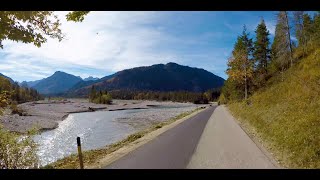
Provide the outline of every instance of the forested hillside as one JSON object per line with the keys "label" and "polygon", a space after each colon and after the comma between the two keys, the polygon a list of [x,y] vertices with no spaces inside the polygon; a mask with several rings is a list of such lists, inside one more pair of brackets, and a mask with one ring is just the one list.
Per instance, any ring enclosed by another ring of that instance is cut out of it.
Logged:
{"label": "forested hillside", "polygon": [[[225,83],[219,101],[221,103],[227,103],[231,111],[242,122],[249,125],[263,140],[267,146],[276,156],[284,167],[303,168],[320,168],[320,118],[320,16],[319,12],[311,15],[301,11],[293,12],[280,11],[277,15],[277,20],[275,34],[272,44],[270,41],[270,37],[264,21],[262,20],[256,29],[254,39],[244,30],[235,43],[231,58],[229,59],[227,73],[229,77]],[[294,37],[298,40],[293,42]]]}
{"label": "forested hillside", "polygon": [[19,83],[13,83],[11,82],[6,78],[0,76],[0,113],[2,112],[1,109],[9,105],[15,105],[19,103],[22,103],[30,101],[34,101],[39,100],[43,98],[37,91],[31,88],[23,87],[21,87],[17,84]]}
{"label": "forested hillside", "polygon": [[210,89],[216,88],[220,88],[224,83],[224,79],[210,72],[203,69],[180,65],[172,62],[165,64],[157,64],[150,66],[145,66],[128,69],[120,71],[110,76],[105,77],[95,81],[90,81],[80,82],[70,89],[67,93],[68,95],[79,96],[87,96],[91,89],[93,84],[97,90],[119,90],[142,91],[156,91],[160,92],[181,91],[197,92],[198,93],[206,91]]}

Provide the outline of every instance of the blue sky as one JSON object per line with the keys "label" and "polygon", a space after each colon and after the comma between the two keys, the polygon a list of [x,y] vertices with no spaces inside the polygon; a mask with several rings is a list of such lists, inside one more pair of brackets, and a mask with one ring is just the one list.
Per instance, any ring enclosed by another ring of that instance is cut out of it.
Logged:
{"label": "blue sky", "polygon": [[8,41],[4,41],[4,49],[0,51],[0,72],[20,82],[24,80],[37,80],[49,76],[59,70],[84,78],[90,76],[103,77],[124,69],[161,63],[175,62],[184,65],[206,69],[211,72],[226,79],[227,75],[225,73],[227,60],[230,55],[237,36],[241,33],[244,23],[253,38],[254,30],[263,17],[271,34],[270,38],[273,38],[276,20],[276,12],[266,11],[255,12],[251,11],[242,12],[226,11],[204,12],[183,11],[175,12],[137,12],[133,11],[127,12],[103,12],[91,12],[82,23],[67,22],[63,19],[67,12],[55,12],[62,20],[62,29],[67,38],[61,42],[51,39],[39,49],[31,44],[25,44]]}

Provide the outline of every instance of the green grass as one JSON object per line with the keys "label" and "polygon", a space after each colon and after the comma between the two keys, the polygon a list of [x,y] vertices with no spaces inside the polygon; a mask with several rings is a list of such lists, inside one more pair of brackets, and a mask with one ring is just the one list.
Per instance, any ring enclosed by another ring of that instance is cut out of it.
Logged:
{"label": "green grass", "polygon": [[252,104],[248,105],[244,102],[233,103],[228,105],[231,111],[242,123],[247,124],[260,136],[271,152],[275,153],[275,157],[281,161],[282,166],[292,168],[320,168],[320,55],[320,49],[313,54],[296,64],[283,74],[283,82],[280,75],[274,77],[268,82],[268,86],[255,93],[249,100]]}
{"label": "green grass", "polygon": [[[89,165],[93,163],[107,155],[129,144],[142,137],[151,132],[163,127],[191,114],[195,112],[200,110],[202,108],[197,108],[193,110],[188,112],[183,113],[177,116],[166,121],[155,124],[149,128],[146,129],[128,136],[128,137],[116,143],[110,145],[104,148],[86,151],[83,152],[83,154],[84,166]],[[76,169],[80,168],[77,154],[73,154],[69,156],[59,160],[44,167],[41,168],[45,169]]]}

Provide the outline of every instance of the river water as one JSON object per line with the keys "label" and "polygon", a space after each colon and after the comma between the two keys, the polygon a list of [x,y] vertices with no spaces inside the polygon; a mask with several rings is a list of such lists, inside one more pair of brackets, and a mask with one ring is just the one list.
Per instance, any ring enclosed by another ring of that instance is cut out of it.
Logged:
{"label": "river water", "polygon": [[[53,162],[59,159],[74,153],[77,153],[76,137],[81,137],[82,150],[97,149],[116,142],[141,129],[141,128],[154,123],[154,118],[158,121],[166,120],[179,114],[196,108],[196,105],[177,105],[175,106],[165,106],[153,107],[149,109],[139,109],[115,111],[101,111],[70,114],[67,118],[59,123],[59,127],[55,129],[46,131],[34,137],[35,142],[39,143],[38,155],[42,166]],[[136,122],[135,126],[134,126],[128,122]]]}

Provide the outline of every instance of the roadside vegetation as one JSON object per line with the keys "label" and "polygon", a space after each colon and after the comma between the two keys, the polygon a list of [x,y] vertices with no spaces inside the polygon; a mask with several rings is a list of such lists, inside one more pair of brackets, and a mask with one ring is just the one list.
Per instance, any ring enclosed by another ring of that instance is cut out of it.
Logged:
{"label": "roadside vegetation", "polygon": [[[264,21],[262,19],[255,32],[256,34],[254,42],[249,36],[245,29],[235,44],[231,57],[228,62],[228,68],[226,72],[229,76],[223,88],[219,100],[219,104],[226,104],[237,119],[244,124],[257,135],[280,162],[282,166],[290,168],[320,168],[320,62],[320,12],[316,12],[313,16],[301,11],[291,13],[284,11],[277,13],[277,23],[275,33],[275,37],[271,45],[269,38],[269,33],[265,27]],[[293,36],[297,38],[297,42],[292,40]]]}
{"label": "roadside vegetation", "polygon": [[6,130],[0,125],[0,169],[21,169],[38,168],[38,158],[36,153],[37,151],[37,144],[33,141],[32,136],[37,132],[35,129],[31,131],[27,134],[23,136],[23,137],[16,133],[13,133]]}
{"label": "roadside vegetation", "polygon": [[[170,124],[195,112],[203,108],[197,108],[193,110],[188,112],[183,113],[175,117],[163,122],[154,124],[153,126],[142,131],[135,133],[120,141],[113,144],[109,145],[104,148],[86,151],[83,152],[83,157],[84,165],[85,167],[96,162],[100,159],[113,152],[133,142],[140,138],[141,138],[151,132]],[[69,156],[61,159],[60,159],[53,163],[47,165],[41,168],[48,169],[76,169],[80,168],[79,163],[78,155],[77,154],[73,154]]]}
{"label": "roadside vegetation", "polygon": [[[54,38],[61,40],[65,37],[59,27],[60,25],[59,19],[53,13],[53,11],[1,11],[0,14],[1,23],[0,40],[0,49],[4,48],[2,41],[7,40],[26,43],[31,43],[38,47],[47,41],[47,37]],[[20,169],[37,168],[38,162],[36,154],[36,145],[32,139],[32,135],[37,131],[34,130],[23,136],[23,137],[15,133],[7,131],[0,124],[0,169]],[[1,76],[0,77],[0,116],[3,115],[4,110],[10,108],[14,114],[23,115],[23,111],[17,107],[17,104],[32,101],[36,101],[44,98],[34,89],[26,87],[21,87],[15,82],[11,82],[7,79]],[[66,19],[69,21],[81,22],[89,12],[87,11],[74,11],[67,14]],[[26,25],[24,26],[20,25],[22,21]]]}
{"label": "roadside vegetation", "polygon": [[101,104],[112,104],[112,98],[111,94],[106,91],[101,90],[97,91],[95,88],[95,86],[92,86],[89,96],[89,101],[94,103]]}

